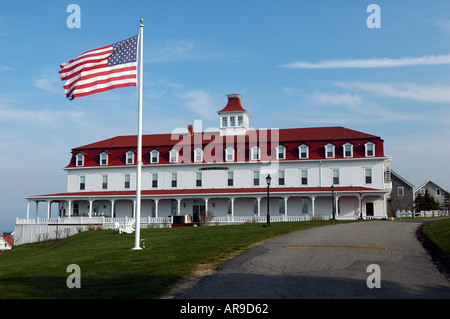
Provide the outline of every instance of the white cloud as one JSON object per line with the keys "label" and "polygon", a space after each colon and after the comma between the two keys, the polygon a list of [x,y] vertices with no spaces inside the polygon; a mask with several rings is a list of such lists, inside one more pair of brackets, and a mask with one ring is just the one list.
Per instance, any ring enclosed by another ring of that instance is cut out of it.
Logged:
{"label": "white cloud", "polygon": [[336,82],[334,85],[347,90],[353,90],[362,91],[377,95],[408,99],[425,102],[438,103],[450,103],[450,86],[437,84],[428,86],[408,83],[401,83],[397,84],[391,83],[381,83],[359,82]]}
{"label": "white cloud", "polygon": [[15,109],[7,108],[0,106],[0,120],[11,120],[21,122],[28,122],[48,124],[49,123],[58,123],[69,120],[74,121],[79,120],[84,114],[83,112],[75,111],[56,111],[51,109],[33,110],[19,109]]}
{"label": "white cloud", "polygon": [[193,89],[178,93],[177,95],[184,100],[184,104],[186,108],[200,116],[202,118],[211,119],[215,118],[215,114],[217,110],[217,103],[213,99],[211,95],[205,91],[201,89]]}
{"label": "white cloud", "polygon": [[450,55],[431,55],[433,56],[411,57],[404,57],[395,59],[391,58],[380,58],[358,59],[352,59],[338,60],[334,59],[330,60],[325,60],[317,62],[310,62],[298,61],[282,65],[279,67],[288,68],[315,69],[344,68],[385,68],[409,66],[432,65],[450,64]]}

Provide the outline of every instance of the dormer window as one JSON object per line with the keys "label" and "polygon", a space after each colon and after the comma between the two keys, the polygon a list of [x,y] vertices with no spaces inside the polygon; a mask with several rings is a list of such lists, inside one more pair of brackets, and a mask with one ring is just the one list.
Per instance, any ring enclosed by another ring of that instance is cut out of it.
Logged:
{"label": "dormer window", "polygon": [[304,144],[300,146],[299,147],[299,159],[308,159],[309,157],[309,146]]}
{"label": "dormer window", "polygon": [[100,156],[100,165],[108,165],[108,155],[110,155],[106,152],[101,152],[99,156]]}
{"label": "dormer window", "polygon": [[234,153],[235,149],[231,147],[229,147],[225,149],[225,160],[228,161],[234,161]]}
{"label": "dormer window", "polygon": [[76,166],[84,166],[84,159],[85,155],[82,153],[78,153],[76,156]]}
{"label": "dormer window", "polygon": [[278,145],[280,146],[276,147],[276,153],[277,159],[286,159],[286,147],[282,145]]}
{"label": "dormer window", "polygon": [[343,153],[344,157],[353,157],[353,144],[349,143],[347,143],[343,145]]}
{"label": "dormer window", "polygon": [[202,162],[203,160],[203,150],[200,148],[198,148],[194,150],[194,162]]}
{"label": "dormer window", "polygon": [[169,151],[169,162],[172,163],[177,163],[178,161],[178,157],[179,151],[176,149],[171,149],[173,150]]}
{"label": "dormer window", "polygon": [[128,151],[126,154],[126,164],[134,164],[134,152],[132,151]]}
{"label": "dormer window", "polygon": [[328,158],[334,158],[335,156],[335,145],[334,145],[330,143],[325,146],[325,157]]}
{"label": "dormer window", "polygon": [[260,158],[260,147],[256,146],[255,146],[251,148],[251,160],[259,160]]}
{"label": "dormer window", "polygon": [[371,157],[375,156],[375,144],[373,142],[369,142],[365,144],[365,156],[367,157]]}
{"label": "dormer window", "polygon": [[150,162],[153,163],[159,163],[159,153],[160,153],[159,151],[155,149],[156,150],[151,151],[150,154]]}

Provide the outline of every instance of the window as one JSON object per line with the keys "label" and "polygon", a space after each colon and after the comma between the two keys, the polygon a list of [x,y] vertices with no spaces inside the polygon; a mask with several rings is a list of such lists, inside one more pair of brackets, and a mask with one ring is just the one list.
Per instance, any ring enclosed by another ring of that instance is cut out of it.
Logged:
{"label": "window", "polygon": [[238,117],[237,124],[238,127],[242,127],[243,125],[243,116],[238,116],[237,119]]}
{"label": "window", "polygon": [[260,184],[260,172],[258,171],[253,171],[253,185],[255,186],[259,186]]}
{"label": "window", "polygon": [[375,144],[371,142],[369,142],[365,144],[365,156],[367,157],[371,157],[375,156]]}
{"label": "window", "polygon": [[255,146],[251,148],[251,160],[259,160],[260,158],[260,147],[256,146]]}
{"label": "window", "polygon": [[307,198],[303,198],[302,201],[302,213],[304,214],[308,214],[308,200]]}
{"label": "window", "polygon": [[286,159],[286,147],[282,145],[281,145],[277,147],[276,146],[277,152],[277,159]]}
{"label": "window", "polygon": [[171,187],[177,187],[177,173],[172,173],[171,176]]}
{"label": "window", "polygon": [[235,116],[230,116],[230,127],[235,127]]}
{"label": "window", "polygon": [[436,188],[436,196],[441,196],[441,189],[440,188]]}
{"label": "window", "polygon": [[130,151],[129,150],[126,154],[126,164],[134,164],[134,152]]}
{"label": "window", "polygon": [[108,165],[108,153],[104,152],[103,151],[100,155],[100,165]]}
{"label": "window", "polygon": [[153,163],[159,163],[159,151],[155,149],[156,150],[151,151],[150,156],[150,162]]}
{"label": "window", "polygon": [[397,195],[400,196],[404,196],[404,187],[398,187],[397,190]]}
{"label": "window", "polygon": [[308,185],[308,170],[301,170],[301,185]]}
{"label": "window", "polygon": [[126,189],[130,189],[130,176],[131,175],[127,174],[125,175],[124,176],[124,188]]}
{"label": "window", "polygon": [[229,147],[225,149],[225,160],[228,161],[234,161],[234,148],[230,147]]}
{"label": "window", "polygon": [[282,186],[285,185],[285,171],[279,171],[278,182],[278,184]]}
{"label": "window", "polygon": [[197,187],[201,187],[202,185],[202,174],[201,172],[197,172],[196,175],[196,185]]}
{"label": "window", "polygon": [[173,150],[169,151],[169,162],[172,163],[177,163],[178,161],[178,155],[179,151],[175,149],[171,149]]}
{"label": "window", "polygon": [[76,156],[76,166],[84,166],[84,157],[85,155],[81,153],[78,153]]}
{"label": "window", "polygon": [[81,190],[85,190],[85,176],[79,176],[79,189]]}
{"label": "window", "polygon": [[372,169],[370,168],[366,168],[365,171],[365,183],[368,184],[372,184]]}
{"label": "window", "polygon": [[157,188],[158,186],[158,175],[157,173],[153,173],[152,176],[152,188]]}
{"label": "window", "polygon": [[301,159],[305,159],[309,158],[309,146],[308,146],[304,144],[299,147],[299,158]]}
{"label": "window", "polygon": [[108,187],[108,176],[106,175],[102,175],[102,189],[107,189]]}
{"label": "window", "polygon": [[223,116],[222,119],[222,127],[227,127],[228,125],[227,121],[227,117],[225,116]]}
{"label": "window", "polygon": [[327,144],[325,147],[325,157],[328,158],[334,158],[335,156],[335,146],[332,144]]}
{"label": "window", "polygon": [[203,150],[200,148],[198,148],[194,150],[194,162],[202,162],[203,160]]}
{"label": "window", "polygon": [[338,185],[339,183],[339,170],[337,169],[333,169],[332,172],[332,184],[334,184]]}
{"label": "window", "polygon": [[284,214],[285,212],[285,207],[284,200],[283,198],[279,198],[278,200],[279,214]]}
{"label": "window", "polygon": [[228,186],[233,186],[234,184],[234,173],[232,172],[228,172]]}
{"label": "window", "polygon": [[426,191],[426,190],[422,188],[421,190],[420,188],[420,193],[421,195],[425,195]]}
{"label": "window", "polygon": [[343,145],[343,151],[344,157],[353,157],[353,145],[351,143],[347,143]]}

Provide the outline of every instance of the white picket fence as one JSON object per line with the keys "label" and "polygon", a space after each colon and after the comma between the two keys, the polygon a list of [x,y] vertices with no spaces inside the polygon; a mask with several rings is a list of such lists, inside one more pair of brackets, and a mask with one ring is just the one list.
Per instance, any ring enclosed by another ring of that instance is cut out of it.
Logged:
{"label": "white picket fence", "polygon": [[[431,211],[426,211],[416,212],[414,216],[417,217],[440,217],[449,216],[449,211],[437,210],[433,210]],[[398,218],[413,217],[413,213],[409,210],[408,211],[402,210],[403,211],[397,210],[396,214],[396,218]]]}

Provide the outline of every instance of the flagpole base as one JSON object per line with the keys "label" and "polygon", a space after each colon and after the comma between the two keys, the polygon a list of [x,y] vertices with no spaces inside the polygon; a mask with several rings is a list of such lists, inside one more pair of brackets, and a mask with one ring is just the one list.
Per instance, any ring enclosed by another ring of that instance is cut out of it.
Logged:
{"label": "flagpole base", "polygon": [[132,250],[141,250],[144,248],[138,247],[133,247]]}

